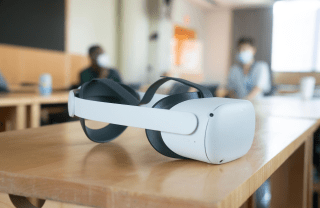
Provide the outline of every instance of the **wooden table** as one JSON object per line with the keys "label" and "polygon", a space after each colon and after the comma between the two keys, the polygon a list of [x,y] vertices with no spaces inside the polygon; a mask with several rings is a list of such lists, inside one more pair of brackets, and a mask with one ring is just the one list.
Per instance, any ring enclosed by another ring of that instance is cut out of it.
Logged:
{"label": "wooden table", "polygon": [[303,100],[299,97],[283,96],[273,96],[253,101],[255,107],[256,113],[262,115],[266,115],[286,117],[300,118],[311,119],[320,119],[320,98],[316,98],[309,100]]}
{"label": "wooden table", "polygon": [[49,96],[42,96],[37,93],[16,93],[0,94],[0,118],[4,118],[5,121],[10,121],[6,127],[6,130],[19,130],[24,129],[27,127],[35,128],[40,126],[40,108],[41,104],[47,104],[68,103],[68,92],[57,92]]}
{"label": "wooden table", "polygon": [[[38,198],[47,200],[43,207],[48,208],[62,207],[62,203],[76,204],[85,206],[108,207],[112,208],[121,207],[170,207],[193,207],[210,207],[214,208],[239,207],[244,204],[253,193],[271,176],[282,182],[281,186],[271,188],[276,194],[272,197],[272,207],[307,207],[308,199],[307,191],[310,186],[310,176],[309,165],[312,161],[310,152],[313,131],[319,126],[315,120],[294,119],[258,116],[255,137],[252,147],[246,155],[238,160],[221,165],[214,165],[191,160],[176,160],[161,155],[154,150],[148,142],[144,130],[130,127],[118,138],[110,143],[102,144],[96,144],[87,139],[82,130],[79,122],[75,122],[19,131],[4,132],[0,134],[0,182],[1,202],[11,207],[7,193],[21,196]],[[290,169],[294,174],[282,171]],[[94,122],[90,126],[99,127]],[[290,194],[284,195],[288,190]]]}
{"label": "wooden table", "polygon": [[[303,100],[298,96],[292,95],[287,95],[283,96],[273,96],[264,98],[253,102],[255,107],[256,113],[261,116],[275,116],[280,117],[295,118],[312,119],[320,121],[320,98],[315,98],[308,100]],[[320,184],[314,184],[312,189],[318,192],[318,205],[320,208]],[[313,168],[313,165],[311,165],[310,172]]]}

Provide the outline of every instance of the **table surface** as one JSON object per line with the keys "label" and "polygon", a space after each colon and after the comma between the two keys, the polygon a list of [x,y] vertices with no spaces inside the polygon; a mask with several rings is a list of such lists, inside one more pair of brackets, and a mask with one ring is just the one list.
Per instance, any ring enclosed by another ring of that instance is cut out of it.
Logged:
{"label": "table surface", "polygon": [[320,98],[314,98],[310,100],[302,100],[301,98],[294,96],[272,96],[253,101],[254,106],[257,114],[260,115],[267,115],[285,117],[301,118],[310,119],[320,119]]}
{"label": "table surface", "polygon": [[[0,143],[0,192],[8,193],[90,206],[107,207],[240,207],[269,176],[309,137],[317,127],[316,120],[291,119],[276,117],[267,117],[257,116],[255,137],[252,147],[245,156],[235,161],[220,165],[214,165],[191,160],[177,160],[163,156],[156,152],[148,142],[143,129],[129,127],[120,137],[110,143],[100,144],[91,142],[85,135],[82,130],[79,122],[55,125],[34,129],[2,133]],[[89,126],[97,128],[102,125],[92,122]]]}
{"label": "table surface", "polygon": [[64,103],[68,102],[68,96],[69,92],[55,92],[51,94],[53,95],[47,96],[42,96],[38,93],[10,93],[0,94],[0,107],[12,106],[21,105],[25,105],[37,103],[40,104],[60,103]]}

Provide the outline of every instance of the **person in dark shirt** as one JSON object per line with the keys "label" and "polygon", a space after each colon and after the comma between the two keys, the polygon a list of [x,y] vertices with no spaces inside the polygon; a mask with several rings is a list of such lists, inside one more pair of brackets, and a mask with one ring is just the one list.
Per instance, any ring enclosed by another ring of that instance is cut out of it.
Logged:
{"label": "person in dark shirt", "polygon": [[89,54],[91,62],[91,66],[80,73],[80,82],[81,86],[84,83],[96,78],[105,78],[112,79],[113,81],[122,83],[122,80],[120,75],[116,69],[113,69],[109,67],[109,57],[100,46],[96,45],[89,48]]}

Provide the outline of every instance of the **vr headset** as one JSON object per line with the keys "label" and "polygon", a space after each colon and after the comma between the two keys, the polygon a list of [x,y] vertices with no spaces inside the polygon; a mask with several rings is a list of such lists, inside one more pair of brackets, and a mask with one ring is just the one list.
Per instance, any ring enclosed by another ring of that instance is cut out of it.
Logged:
{"label": "vr headset", "polygon": [[[214,164],[222,164],[239,158],[246,154],[252,145],[255,129],[255,112],[253,106],[250,101],[244,100],[221,98],[215,98],[208,89],[200,85],[181,79],[168,77],[164,77],[149,87],[145,94],[136,92],[126,85],[117,83],[109,79],[95,79],[82,85],[80,89],[69,91],[68,110],[71,117],[75,116],[79,117],[82,128],[89,139],[95,142],[102,143],[111,141],[117,137],[129,126],[146,129],[146,134],[149,141],[153,148],[161,154],[169,157],[183,159],[192,159]],[[158,88],[164,83],[170,80],[174,80],[197,89],[199,92],[191,92],[183,93],[167,96],[163,96],[155,94]],[[90,129],[85,124],[85,119],[110,123],[106,127],[99,129]]]}

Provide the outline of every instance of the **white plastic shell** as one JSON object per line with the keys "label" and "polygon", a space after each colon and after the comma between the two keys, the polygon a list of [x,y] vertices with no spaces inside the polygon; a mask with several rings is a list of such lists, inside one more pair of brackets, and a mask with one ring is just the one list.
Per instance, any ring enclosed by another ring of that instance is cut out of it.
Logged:
{"label": "white plastic shell", "polygon": [[69,94],[68,107],[70,117],[71,116],[77,116],[81,118],[97,121],[115,124],[149,129],[157,131],[169,132],[173,133],[182,134],[191,134],[197,127],[197,119],[195,115],[191,113],[187,112],[180,112],[172,111],[165,109],[160,109],[145,107],[120,104],[108,103],[83,99],[74,96],[74,92],[72,90]]}
{"label": "white plastic shell", "polygon": [[165,143],[171,150],[180,155],[188,158],[214,164],[219,164],[226,163],[241,157],[247,153],[251,146],[253,141],[255,128],[255,113],[251,102],[244,100],[221,98],[206,98],[202,99],[190,100],[180,103],[172,108],[173,111],[183,111],[193,113],[195,114],[198,120],[198,128],[190,135],[184,135],[161,132],[162,137]]}

